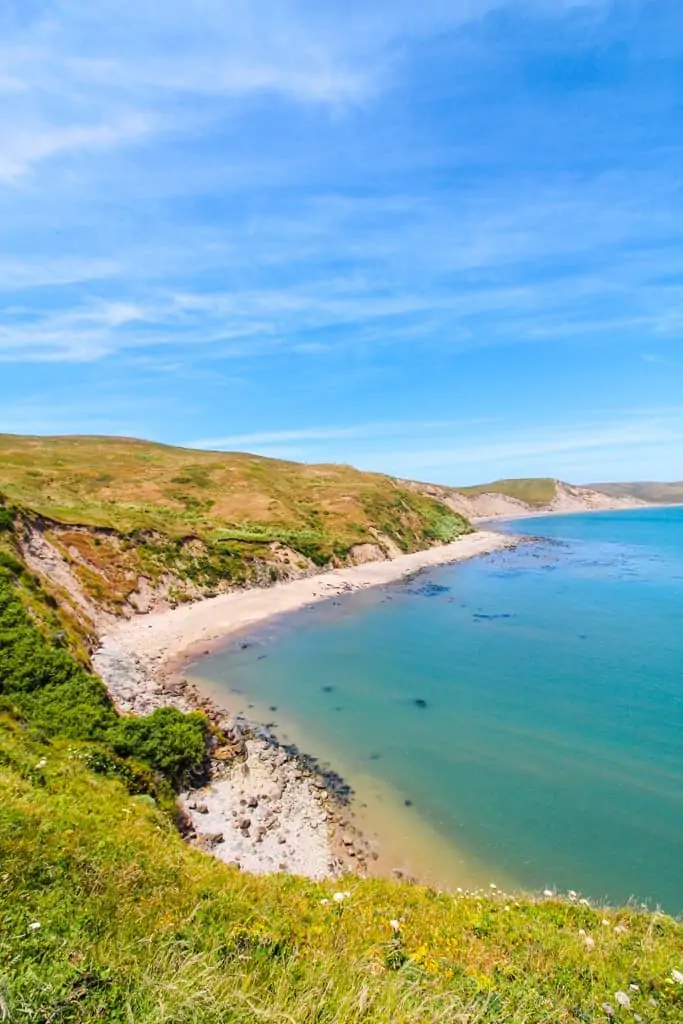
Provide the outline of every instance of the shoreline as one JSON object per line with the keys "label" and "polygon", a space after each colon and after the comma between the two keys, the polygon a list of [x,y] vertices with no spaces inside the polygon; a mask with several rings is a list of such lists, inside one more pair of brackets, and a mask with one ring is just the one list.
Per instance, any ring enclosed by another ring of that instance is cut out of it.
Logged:
{"label": "shoreline", "polygon": [[425,570],[516,547],[528,537],[491,531],[475,531],[452,543],[382,561],[337,569],[267,587],[237,591],[167,610],[140,615],[103,632],[92,662],[121,713],[147,714],[162,706],[204,711],[227,739],[225,746],[211,750],[208,783],[179,796],[186,837],[199,848],[252,873],[286,872],[322,879],[349,873],[402,874],[383,859],[379,850],[363,836],[354,821],[351,795],[340,777],[297,748],[283,743],[265,727],[238,717],[183,675],[186,664],[238,635],[273,618],[365,589],[389,584]]}

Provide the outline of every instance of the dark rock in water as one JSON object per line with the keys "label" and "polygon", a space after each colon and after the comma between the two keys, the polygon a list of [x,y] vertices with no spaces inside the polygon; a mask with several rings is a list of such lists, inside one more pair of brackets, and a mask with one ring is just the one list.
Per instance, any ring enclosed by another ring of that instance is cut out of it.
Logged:
{"label": "dark rock in water", "polygon": [[277,712],[278,708],[277,706],[273,705],[272,704],[269,708],[270,711],[273,712]]}
{"label": "dark rock in water", "polygon": [[267,656],[266,654],[262,654],[258,656],[257,660],[263,660],[267,658]]}
{"label": "dark rock in water", "polygon": [[332,709],[336,712],[340,712],[344,710],[342,706],[337,706]]}
{"label": "dark rock in water", "polygon": [[512,618],[512,615],[508,613],[491,614],[479,613],[474,613],[473,618],[477,621],[491,621],[508,619]]}
{"label": "dark rock in water", "polygon": [[427,597],[435,597],[450,592],[450,587],[445,586],[432,583],[428,583],[419,587],[411,588],[408,592],[415,595]]}
{"label": "dark rock in water", "polygon": [[415,706],[422,709],[426,709],[428,706],[426,700],[421,698],[417,698],[412,702]]}
{"label": "dark rock in water", "polygon": [[245,650],[250,648],[252,646],[248,642],[244,642],[240,644],[240,649]]}
{"label": "dark rock in water", "polygon": [[375,761],[380,759],[381,755],[378,753],[374,753],[370,755],[370,760]]}
{"label": "dark rock in water", "polygon": [[335,692],[334,691],[335,687],[330,685],[326,685],[321,687],[322,692],[329,693]]}
{"label": "dark rock in water", "polygon": [[409,807],[413,806],[413,801],[410,799],[405,799],[404,801],[404,805],[407,807]]}

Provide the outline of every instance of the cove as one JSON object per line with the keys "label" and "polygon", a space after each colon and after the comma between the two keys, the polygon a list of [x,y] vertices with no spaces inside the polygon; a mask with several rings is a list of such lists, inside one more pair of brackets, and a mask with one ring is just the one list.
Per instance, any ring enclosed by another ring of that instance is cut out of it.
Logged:
{"label": "cove", "polygon": [[677,914],[683,908],[683,508],[647,508],[635,510],[537,518],[502,525],[502,529],[540,537],[537,542],[472,561],[431,570],[402,583],[359,593],[272,621],[249,636],[196,662],[191,672],[227,706],[257,721],[273,723],[274,730],[332,765],[352,786],[360,819],[401,864],[440,885],[499,883],[536,890],[551,886],[615,903],[634,898]]}

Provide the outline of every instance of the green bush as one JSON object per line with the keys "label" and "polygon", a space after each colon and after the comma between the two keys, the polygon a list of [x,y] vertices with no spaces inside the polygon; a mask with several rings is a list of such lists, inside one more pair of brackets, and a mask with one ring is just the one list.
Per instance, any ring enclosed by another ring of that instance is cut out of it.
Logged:
{"label": "green bush", "polygon": [[206,736],[206,719],[199,713],[184,714],[173,708],[162,708],[145,717],[121,718],[109,732],[107,738],[109,744],[116,754],[122,757],[132,757],[142,760],[160,772],[174,784],[178,784],[187,773],[201,764],[204,755]]}
{"label": "green bush", "polygon": [[0,696],[4,707],[9,706],[43,736],[100,742],[109,746],[117,756],[140,761],[161,774],[174,785],[178,785],[186,773],[202,764],[208,725],[203,715],[196,713],[186,715],[174,709],[161,709],[146,717],[126,718],[119,717],[101,681],[77,662],[71,653],[59,644],[59,638],[47,639],[24,607],[14,582],[16,574],[0,563]]}

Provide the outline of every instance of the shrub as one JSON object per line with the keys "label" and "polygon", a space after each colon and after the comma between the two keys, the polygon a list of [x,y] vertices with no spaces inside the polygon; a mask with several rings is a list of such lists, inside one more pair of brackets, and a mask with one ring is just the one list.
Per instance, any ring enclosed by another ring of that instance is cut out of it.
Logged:
{"label": "shrub", "polygon": [[187,773],[201,764],[205,750],[207,726],[205,717],[199,713],[184,714],[173,708],[162,708],[145,717],[121,718],[108,734],[108,742],[116,754],[123,757],[132,757],[142,760],[160,772],[174,784],[178,785]]}
{"label": "shrub", "polygon": [[61,646],[61,637],[57,635],[50,640],[43,634],[24,607],[13,581],[14,574],[0,563],[0,696],[3,706],[9,706],[43,736],[100,742],[109,745],[119,758],[131,758],[162,774],[174,785],[178,785],[185,774],[203,763],[207,726],[204,716],[198,713],[185,715],[174,709],[161,709],[146,717],[122,719],[118,716],[101,680],[79,664],[68,650]]}

